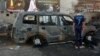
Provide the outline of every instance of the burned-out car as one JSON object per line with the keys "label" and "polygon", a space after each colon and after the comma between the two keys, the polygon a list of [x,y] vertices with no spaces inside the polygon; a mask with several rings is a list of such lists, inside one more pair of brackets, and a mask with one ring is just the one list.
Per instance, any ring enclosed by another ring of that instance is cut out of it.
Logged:
{"label": "burned-out car", "polygon": [[8,23],[6,23],[0,22],[0,36],[10,37],[11,27],[12,29],[12,24]]}
{"label": "burned-out car", "polygon": [[[12,34],[11,34],[13,39],[14,39],[16,43],[25,43],[28,39],[32,39],[30,40],[32,41],[34,45],[43,45],[45,43],[61,42],[66,42],[74,39],[74,32],[72,28],[73,22],[73,18],[70,16],[62,13],[48,12],[21,12],[23,13],[19,13],[13,25],[13,27]],[[96,29],[94,26],[88,25],[86,28],[86,29],[82,35],[83,37],[88,36],[89,36],[91,35],[87,35],[87,34],[91,34],[95,33]],[[92,37],[92,34],[91,36]]]}

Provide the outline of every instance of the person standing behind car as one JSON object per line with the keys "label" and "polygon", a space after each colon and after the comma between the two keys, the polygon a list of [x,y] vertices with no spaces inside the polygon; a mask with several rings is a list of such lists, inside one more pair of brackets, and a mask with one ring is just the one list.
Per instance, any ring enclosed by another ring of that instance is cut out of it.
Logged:
{"label": "person standing behind car", "polygon": [[81,36],[83,31],[84,31],[85,25],[85,19],[84,15],[82,15],[81,11],[76,11],[76,15],[74,17],[73,28],[75,35],[75,48],[84,48],[84,46],[82,44],[83,40],[83,37]]}

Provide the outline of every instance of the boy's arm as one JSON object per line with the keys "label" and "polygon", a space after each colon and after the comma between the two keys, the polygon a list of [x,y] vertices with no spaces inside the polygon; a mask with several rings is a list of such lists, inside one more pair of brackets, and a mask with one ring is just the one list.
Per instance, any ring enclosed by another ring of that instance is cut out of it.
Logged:
{"label": "boy's arm", "polygon": [[72,25],[73,29],[72,27],[74,33],[75,29],[75,23],[73,21],[73,27]]}

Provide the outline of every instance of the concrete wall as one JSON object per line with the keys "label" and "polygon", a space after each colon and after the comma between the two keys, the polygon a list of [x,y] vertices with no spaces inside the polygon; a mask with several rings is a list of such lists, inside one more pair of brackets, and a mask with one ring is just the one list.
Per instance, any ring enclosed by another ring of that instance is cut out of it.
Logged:
{"label": "concrete wall", "polygon": [[[74,16],[75,15],[74,10],[75,5],[79,4],[78,3],[78,0],[60,0],[60,12],[64,13],[69,14],[72,16]],[[84,15],[86,19],[86,22],[89,22],[91,20],[92,16],[94,16],[98,13],[95,13],[85,12]]]}
{"label": "concrete wall", "polygon": [[98,13],[93,12],[89,13],[88,12],[83,15],[86,17],[86,21],[89,22],[94,15],[95,17]]}
{"label": "concrete wall", "polygon": [[93,14],[94,13],[85,13],[84,15],[86,19],[86,23],[87,21],[88,23],[91,18]]}
{"label": "concrete wall", "polygon": [[79,0],[60,0],[60,12],[68,14],[73,13],[74,13],[74,6],[77,5],[78,1]]}
{"label": "concrete wall", "polygon": [[[15,19],[15,14],[10,14],[6,12],[2,13],[0,13],[0,22],[7,23],[13,23]],[[6,14],[9,14],[9,16],[6,16]]]}

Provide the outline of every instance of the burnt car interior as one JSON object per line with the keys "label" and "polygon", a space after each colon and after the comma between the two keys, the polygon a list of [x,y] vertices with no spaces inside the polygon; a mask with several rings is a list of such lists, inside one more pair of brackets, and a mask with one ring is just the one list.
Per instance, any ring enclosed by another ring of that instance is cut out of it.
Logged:
{"label": "burnt car interior", "polygon": [[58,20],[56,19],[62,19],[60,21],[62,26],[63,25],[72,25],[73,23],[72,19],[70,17],[64,16],[39,16],[29,15],[25,15],[23,19],[23,23],[28,24],[37,24],[38,20],[39,17],[39,25],[57,25],[58,24]]}
{"label": "burnt car interior", "polygon": [[29,16],[31,15],[27,16],[24,16],[23,21],[23,23],[30,24],[37,24],[38,19],[36,18],[39,18],[39,24],[42,25],[55,25],[58,24],[54,22],[58,20],[54,19],[58,17],[56,16],[38,16],[40,17],[36,16],[31,16],[33,15]]}
{"label": "burnt car interior", "polygon": [[36,16],[30,15],[25,15],[23,19],[23,23],[28,24],[37,24],[37,21]]}
{"label": "burnt car interior", "polygon": [[57,16],[40,16],[39,19],[40,17],[39,24],[42,25],[57,25],[57,21],[56,23],[57,19]]}

